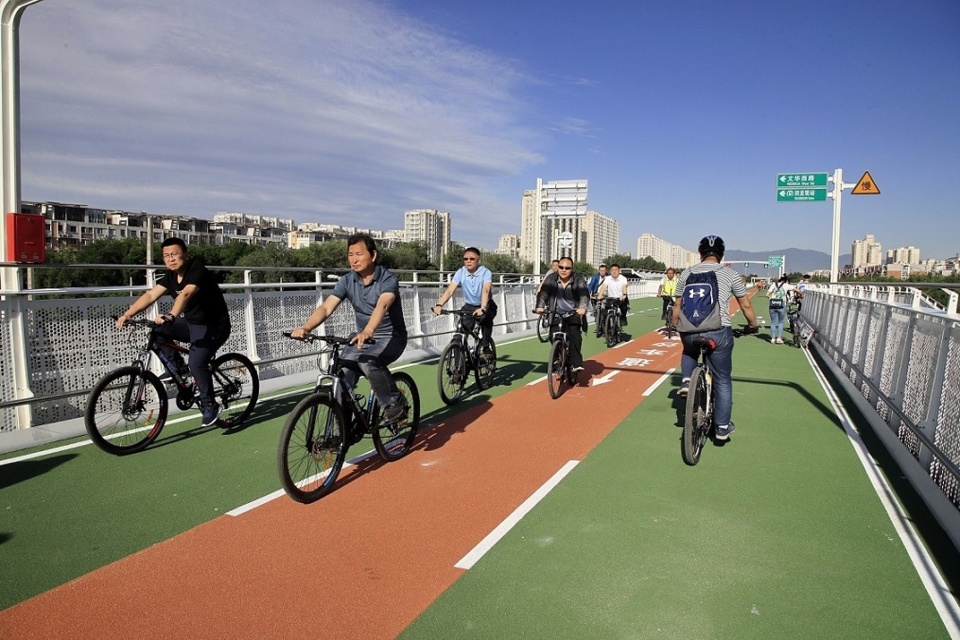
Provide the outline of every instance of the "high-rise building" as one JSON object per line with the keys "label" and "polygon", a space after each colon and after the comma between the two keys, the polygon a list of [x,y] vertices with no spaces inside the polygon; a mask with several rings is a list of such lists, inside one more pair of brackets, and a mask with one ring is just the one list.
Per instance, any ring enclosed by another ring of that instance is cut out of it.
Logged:
{"label": "high-rise building", "polygon": [[519,258],[520,246],[520,236],[515,234],[503,234],[499,238],[497,253],[503,254],[508,256],[515,260]]}
{"label": "high-rise building", "polygon": [[920,251],[917,247],[909,246],[907,247],[902,247],[886,251],[886,264],[904,264],[917,265],[921,264]]}
{"label": "high-rise building", "polygon": [[637,243],[637,258],[650,257],[668,267],[672,267],[676,269],[683,269],[698,262],[698,257],[696,253],[685,249],[679,245],[675,245],[650,233],[644,233],[639,236]]}
{"label": "high-rise building", "polygon": [[620,226],[618,221],[595,211],[587,211],[582,225],[586,235],[586,242],[584,259],[592,265],[596,266],[609,256],[619,253],[620,239]]}
{"label": "high-rise building", "polygon": [[[536,189],[524,191],[521,204],[520,260],[535,265],[537,260],[536,251],[536,222],[537,208]],[[540,259],[542,263],[544,253],[543,248],[546,243],[542,242],[543,230],[541,227],[541,254]]]}
{"label": "high-rise building", "polygon": [[451,215],[447,212],[443,212],[433,209],[419,209],[404,212],[404,241],[409,242],[425,242],[430,260],[438,265],[442,265],[451,241]]}
{"label": "high-rise building", "polygon": [[852,243],[851,250],[851,265],[854,271],[871,267],[878,267],[882,265],[882,247],[880,243],[876,242],[873,234],[867,234],[863,240],[856,240]]}

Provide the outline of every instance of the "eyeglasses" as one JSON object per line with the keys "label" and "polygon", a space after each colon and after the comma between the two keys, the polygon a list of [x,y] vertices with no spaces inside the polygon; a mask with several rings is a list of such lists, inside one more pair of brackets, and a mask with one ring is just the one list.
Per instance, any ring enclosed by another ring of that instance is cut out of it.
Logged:
{"label": "eyeglasses", "polygon": [[479,259],[475,257],[474,257],[464,257],[463,260],[466,261],[475,261]]}
{"label": "eyeglasses", "polygon": [[561,266],[557,268],[560,270],[567,271],[572,270],[572,267],[567,267]]}
{"label": "eyeglasses", "polygon": [[167,259],[176,258],[182,257],[183,254],[178,252],[179,253],[166,253],[162,254],[163,259]]}

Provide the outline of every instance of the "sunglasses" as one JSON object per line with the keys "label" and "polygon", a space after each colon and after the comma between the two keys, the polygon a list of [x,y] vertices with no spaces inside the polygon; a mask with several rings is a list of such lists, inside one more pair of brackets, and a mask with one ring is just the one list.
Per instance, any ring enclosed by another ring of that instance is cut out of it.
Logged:
{"label": "sunglasses", "polygon": [[463,261],[475,261],[479,259],[475,257],[474,257],[465,257],[464,256]]}
{"label": "sunglasses", "polygon": [[560,270],[567,271],[572,270],[572,267],[567,267],[561,266],[557,268]]}

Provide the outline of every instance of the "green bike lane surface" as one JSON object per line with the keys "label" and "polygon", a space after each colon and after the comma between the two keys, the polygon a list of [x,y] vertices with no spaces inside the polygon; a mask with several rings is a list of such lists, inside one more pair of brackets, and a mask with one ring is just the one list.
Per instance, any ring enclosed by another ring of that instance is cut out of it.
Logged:
{"label": "green bike lane surface", "polygon": [[[700,466],[690,469],[681,462],[677,409],[664,386],[618,427],[560,485],[407,631],[412,637],[518,637],[643,637],[660,634],[648,623],[678,615],[671,628],[680,635],[676,620],[695,618],[707,621],[687,637],[730,637],[755,631],[761,617],[769,634],[794,635],[820,618],[819,606],[837,611],[838,618],[861,599],[876,603],[871,594],[881,583],[899,594],[894,610],[910,612],[906,620],[922,619],[912,630],[930,630],[929,606],[898,541],[886,539],[885,556],[868,547],[850,550],[829,539],[820,555],[808,551],[795,559],[793,528],[782,523],[805,517],[794,505],[767,494],[765,481],[747,482],[740,464],[757,466],[731,453],[764,439],[750,433],[742,386],[762,383],[738,378],[736,415],[739,425],[730,444],[720,449],[709,445]],[[262,405],[250,426],[233,435],[187,426],[166,429],[155,447],[139,455],[115,459],[90,446],[0,468],[0,503],[6,524],[0,526],[0,562],[4,567],[1,606],[7,606],[208,521],[230,509],[276,489],[275,448],[280,425],[302,393]],[[441,409],[435,390],[435,366],[413,367],[429,421],[442,421],[461,412],[483,412],[490,399],[541,376],[547,348],[534,340],[501,347],[501,379],[513,382],[473,396],[452,411]],[[811,588],[824,599],[804,596],[792,607],[759,600],[746,628],[728,621],[741,619],[737,608],[707,602],[718,584],[729,583],[737,593],[760,579],[740,567],[742,539],[731,550],[704,528],[730,533],[731,522],[752,541],[754,560],[767,568],[764,584],[775,590],[789,581],[788,593]],[[729,507],[711,497],[713,477],[690,481],[689,474],[714,473],[736,462],[723,481],[747,484],[757,496],[751,504],[747,490],[735,491],[744,497]],[[832,555],[845,559],[834,570],[857,586],[858,598],[832,591],[846,582],[814,587],[802,579],[812,566],[824,566]],[[845,501],[834,498],[820,513],[834,535],[843,526],[833,518],[855,519],[860,510],[876,520],[876,497],[868,493],[853,500],[868,505],[851,511]],[[812,388],[812,381],[795,382],[810,372],[802,358],[778,359],[770,372],[784,389]],[[494,493],[511,478],[498,472],[496,453],[487,453],[487,471],[476,479]],[[339,545],[323,536],[323,520],[308,519],[309,528],[290,545]],[[811,461],[841,468],[853,457],[835,426],[840,443],[828,442],[840,466],[811,452]],[[197,593],[212,600],[256,598],[256,585],[235,585],[237,592]],[[384,466],[343,473],[344,482],[375,483]],[[317,599],[306,593],[270,595],[286,602],[274,615]],[[671,517],[695,521],[657,543]],[[803,502],[806,473],[796,468],[796,502]],[[427,539],[398,553],[430,554],[431,541]],[[378,605],[359,599],[362,615],[376,620]],[[652,330],[655,321],[632,317],[629,329]],[[706,559],[717,546],[734,570]],[[550,534],[531,538],[527,529],[549,521]],[[818,400],[815,421],[829,422],[829,409]],[[794,614],[796,625],[787,630],[779,611],[782,607]],[[679,492],[683,486],[693,495],[705,494],[707,508]],[[760,519],[787,529],[765,532],[754,521]],[[603,349],[596,340],[586,339],[585,356]],[[640,423],[656,422],[662,433],[641,431]],[[835,480],[864,484],[854,471]],[[784,459],[787,440],[768,453]],[[701,592],[691,608],[674,606],[689,601],[693,591]],[[819,547],[821,532],[814,532],[806,547]],[[646,598],[646,588],[676,596]],[[570,415],[571,429],[591,417]],[[117,618],[134,621],[137,615],[117,609]],[[536,402],[551,402],[541,384]],[[796,570],[798,581],[775,575]],[[881,515],[877,531],[892,528]],[[529,423],[536,421],[535,405],[529,406]],[[659,557],[655,566],[646,566],[643,558]],[[818,628],[845,630],[828,622]],[[764,349],[785,349],[759,342]],[[449,505],[452,511],[471,506]],[[852,570],[861,580],[848,579]],[[940,637],[921,633],[910,637]]]}
{"label": "green bike lane surface", "polygon": [[727,445],[707,444],[698,467],[687,467],[680,458],[682,401],[675,397],[675,384],[662,386],[613,431],[534,509],[402,634],[404,640],[429,638],[945,638],[950,636],[802,351],[768,342],[766,337],[738,339],[734,357],[734,420],[738,425]]}

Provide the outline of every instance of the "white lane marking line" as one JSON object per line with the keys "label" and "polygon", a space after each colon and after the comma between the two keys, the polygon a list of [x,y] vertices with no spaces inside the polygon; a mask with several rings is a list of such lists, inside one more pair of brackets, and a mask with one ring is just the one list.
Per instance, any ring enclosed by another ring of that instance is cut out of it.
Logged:
{"label": "white lane marking line", "polygon": [[[226,512],[225,515],[236,517],[285,495],[283,488],[278,490]],[[346,469],[359,463],[373,456],[377,451],[371,450],[356,457],[344,462],[341,472]],[[303,480],[302,483],[310,482],[327,474],[327,471],[314,477]]]}
{"label": "white lane marking line", "polygon": [[505,535],[555,487],[579,462],[578,460],[570,460],[518,507],[477,545],[454,565],[457,568],[468,570]]}
{"label": "white lane marking line", "polygon": [[547,377],[546,375],[541,377],[526,384],[526,386],[533,386],[542,382],[546,380],[547,380],[548,376]]}
{"label": "white lane marking line", "polygon": [[622,347],[632,343],[633,341],[632,339],[628,341],[620,343],[611,348],[615,349]]}
{"label": "white lane marking line", "polygon": [[659,386],[670,378],[676,370],[676,368],[673,368],[668,371],[650,386],[642,395],[643,397],[647,397],[651,395]]}
{"label": "white lane marking line", "polygon": [[805,354],[821,385],[829,399],[873,487],[885,509],[890,520],[898,534],[927,592],[951,638],[960,638],[960,604],[950,596],[949,588],[936,565],[929,555],[909,516],[905,512],[899,500],[880,471],[875,460],[869,453],[847,412],[825,376],[816,363],[809,351],[805,350]]}

